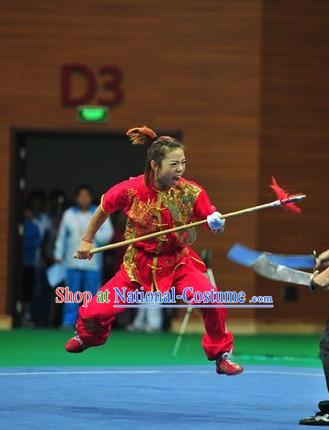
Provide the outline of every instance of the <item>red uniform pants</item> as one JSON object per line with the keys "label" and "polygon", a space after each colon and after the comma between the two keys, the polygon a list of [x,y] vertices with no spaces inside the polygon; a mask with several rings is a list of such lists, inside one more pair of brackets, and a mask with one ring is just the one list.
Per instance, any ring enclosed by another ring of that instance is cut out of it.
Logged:
{"label": "red uniform pants", "polygon": [[[112,279],[103,286],[100,291],[108,291],[108,301],[103,303],[99,303],[96,295],[92,300],[87,307],[80,306],[77,324],[77,330],[80,337],[84,343],[94,346],[104,344],[111,331],[111,324],[118,313],[122,312],[125,308],[117,308],[114,306],[115,294],[114,288],[119,289],[126,288],[126,293],[129,291],[134,291],[140,287],[137,283],[131,282],[123,268],[121,268]],[[226,309],[222,308],[201,308],[206,332],[203,337],[202,344],[206,355],[209,360],[215,360],[220,353],[229,352],[233,346],[233,336],[226,328]],[[186,295],[188,300],[192,299],[193,293],[197,291],[202,293],[214,289],[205,274],[192,266],[181,265],[175,271],[173,278],[173,285],[177,294],[182,294],[184,288],[189,287],[190,291]]]}

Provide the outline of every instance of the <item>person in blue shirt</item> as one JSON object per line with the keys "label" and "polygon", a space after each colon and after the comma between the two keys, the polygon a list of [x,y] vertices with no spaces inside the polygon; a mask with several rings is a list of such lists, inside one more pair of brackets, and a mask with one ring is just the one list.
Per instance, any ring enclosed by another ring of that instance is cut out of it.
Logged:
{"label": "person in blue shirt", "polygon": [[38,228],[33,221],[34,213],[28,206],[24,211],[24,224],[23,247],[23,279],[21,295],[22,309],[22,325],[25,326],[32,324],[30,313],[30,305],[36,281],[36,270],[37,254],[40,247],[42,238]]}
{"label": "person in blue shirt", "polygon": [[[82,236],[89,222],[97,207],[92,202],[92,189],[87,185],[82,185],[77,188],[75,195],[76,199],[76,205],[67,209],[64,213],[60,224],[59,231],[55,246],[55,261],[65,263],[67,270],[67,285],[72,293],[79,291],[90,291],[94,296],[101,285],[102,261],[102,255],[97,253],[92,260],[80,260],[74,258],[75,252],[79,245]],[[79,303],[64,303],[62,323],[62,328],[72,328],[77,320]],[[113,227],[109,217],[96,234],[94,242],[95,246],[100,246],[111,241],[114,233]]]}

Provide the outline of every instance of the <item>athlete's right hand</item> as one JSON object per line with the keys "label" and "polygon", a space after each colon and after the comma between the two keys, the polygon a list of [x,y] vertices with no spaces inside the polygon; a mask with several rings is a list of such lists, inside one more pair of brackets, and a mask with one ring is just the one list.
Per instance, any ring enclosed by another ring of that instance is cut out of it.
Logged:
{"label": "athlete's right hand", "polygon": [[329,265],[329,249],[320,254],[316,259],[316,268],[320,268],[321,266],[328,267]]}
{"label": "athlete's right hand", "polygon": [[89,253],[91,252],[90,251],[93,247],[93,243],[85,241],[86,240],[81,240],[78,248],[75,255],[77,259],[91,259],[93,255]]}
{"label": "athlete's right hand", "polygon": [[207,216],[207,222],[210,229],[215,233],[223,233],[225,225],[225,219],[224,219],[221,217],[221,213],[217,212],[213,212],[212,214]]}

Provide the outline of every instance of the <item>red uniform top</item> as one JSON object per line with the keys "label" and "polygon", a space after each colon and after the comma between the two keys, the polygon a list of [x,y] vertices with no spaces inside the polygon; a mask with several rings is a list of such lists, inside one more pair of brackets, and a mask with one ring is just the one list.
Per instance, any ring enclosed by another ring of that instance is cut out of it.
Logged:
{"label": "red uniform top", "polygon": [[[216,209],[211,203],[205,190],[196,183],[182,178],[171,188],[161,191],[145,184],[143,175],[129,179],[111,187],[102,197],[101,204],[103,210],[108,214],[123,209],[127,217],[127,221],[125,233],[125,238],[130,239],[158,231],[182,225],[195,221],[204,219]],[[147,290],[155,288],[162,292],[166,291],[172,286],[174,271],[179,265],[195,266],[204,271],[206,270],[205,265],[197,254],[189,246],[196,240],[196,233],[194,227],[190,229],[163,235],[144,241],[139,241],[129,246],[124,256],[122,267],[131,281],[139,283]]]}

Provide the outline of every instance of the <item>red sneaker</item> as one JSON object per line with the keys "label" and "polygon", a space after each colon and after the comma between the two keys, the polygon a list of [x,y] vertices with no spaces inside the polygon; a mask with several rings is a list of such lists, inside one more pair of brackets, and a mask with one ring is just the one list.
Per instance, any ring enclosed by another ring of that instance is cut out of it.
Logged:
{"label": "red sneaker", "polygon": [[242,373],[244,369],[239,365],[229,360],[229,355],[228,353],[224,353],[219,356],[216,361],[216,370],[217,374],[225,374],[229,376],[238,374]]}
{"label": "red sneaker", "polygon": [[91,345],[84,344],[79,335],[77,335],[73,337],[66,342],[65,347],[66,351],[72,353],[78,353],[82,352],[86,349],[90,347]]}

